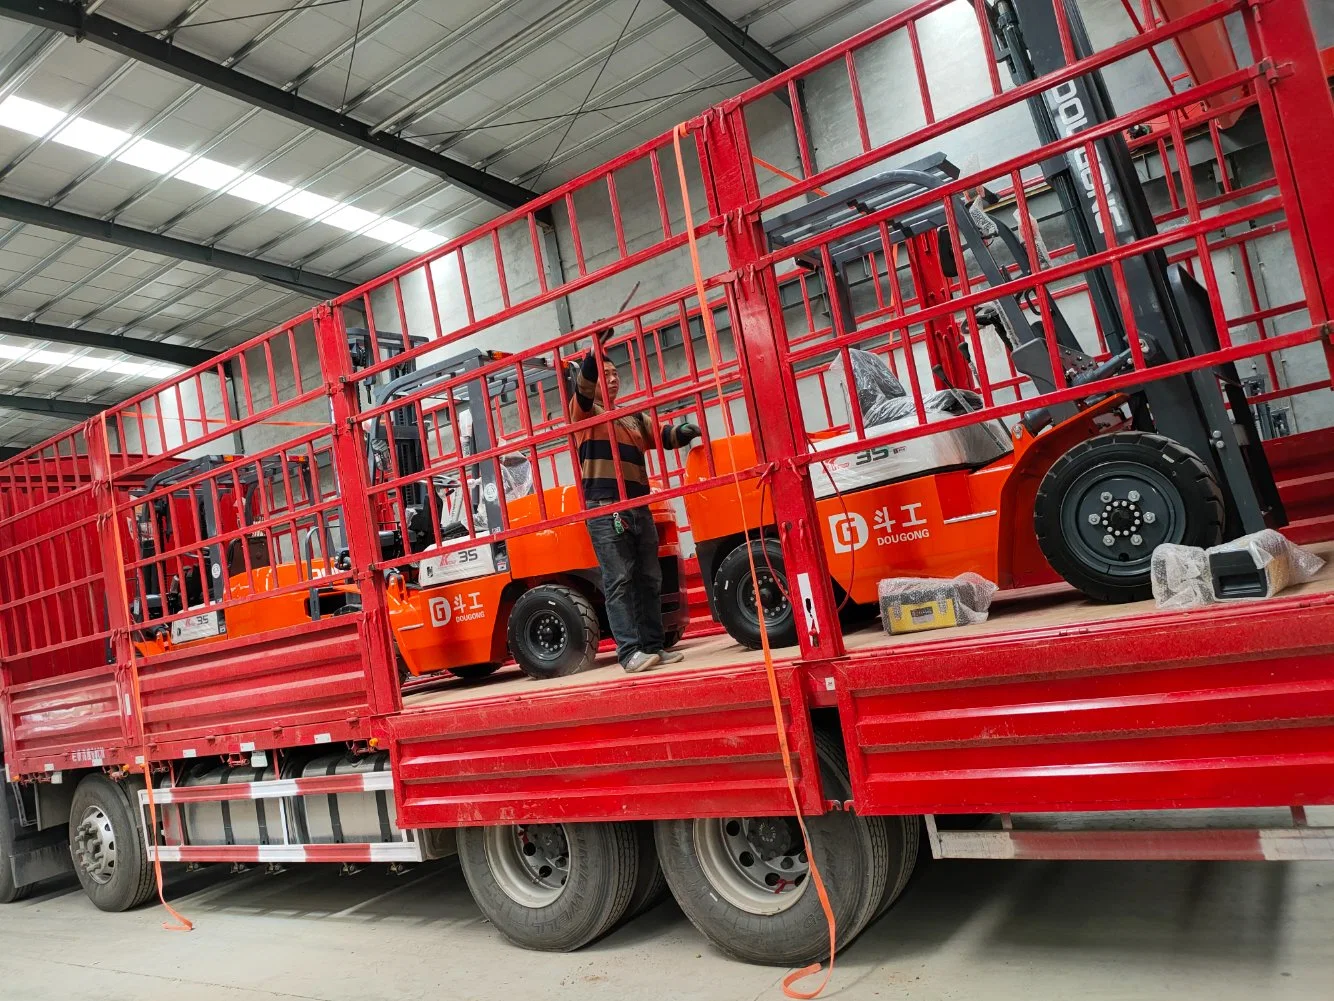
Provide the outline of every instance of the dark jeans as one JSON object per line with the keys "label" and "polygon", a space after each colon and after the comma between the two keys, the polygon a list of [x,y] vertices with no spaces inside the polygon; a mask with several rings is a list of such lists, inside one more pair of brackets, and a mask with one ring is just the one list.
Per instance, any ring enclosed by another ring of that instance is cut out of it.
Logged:
{"label": "dark jeans", "polygon": [[[624,666],[636,652],[661,653],[664,641],[661,599],[662,574],[658,558],[658,536],[651,512],[647,506],[620,512],[624,532],[616,533],[613,515],[588,519],[587,526],[602,576],[606,615],[617,646],[618,659]],[[601,506],[597,501],[589,501],[589,507]]]}

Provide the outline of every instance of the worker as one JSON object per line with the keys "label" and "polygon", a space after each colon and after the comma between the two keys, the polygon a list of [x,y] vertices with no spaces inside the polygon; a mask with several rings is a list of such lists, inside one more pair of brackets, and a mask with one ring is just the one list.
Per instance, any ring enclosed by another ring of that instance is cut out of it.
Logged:
{"label": "worker", "polygon": [[[575,433],[584,495],[587,508],[603,507],[621,500],[610,441],[614,430],[627,499],[645,498],[644,505],[587,520],[587,527],[601,571],[607,620],[616,643],[618,660],[629,674],[684,660],[682,653],[664,650],[661,598],[662,573],[659,563],[657,531],[647,501],[650,489],[645,453],[657,443],[668,450],[684,447],[701,436],[700,428],[691,423],[665,424],[655,432],[649,414],[640,411]],[[614,409],[620,385],[616,364],[605,359],[601,381],[598,377],[597,351],[589,350],[577,371],[569,417],[575,423]],[[605,328],[595,335],[603,345],[613,329]]]}

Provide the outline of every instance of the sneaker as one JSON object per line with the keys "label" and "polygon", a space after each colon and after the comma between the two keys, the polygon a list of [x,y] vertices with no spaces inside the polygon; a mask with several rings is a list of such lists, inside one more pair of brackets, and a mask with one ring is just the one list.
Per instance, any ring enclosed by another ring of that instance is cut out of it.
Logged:
{"label": "sneaker", "polygon": [[685,658],[684,654],[678,651],[667,651],[665,650],[658,653],[659,660],[661,665],[673,664],[682,662]]}
{"label": "sneaker", "polygon": [[623,666],[626,673],[640,673],[650,670],[658,665],[661,659],[659,654],[640,651],[633,654]]}

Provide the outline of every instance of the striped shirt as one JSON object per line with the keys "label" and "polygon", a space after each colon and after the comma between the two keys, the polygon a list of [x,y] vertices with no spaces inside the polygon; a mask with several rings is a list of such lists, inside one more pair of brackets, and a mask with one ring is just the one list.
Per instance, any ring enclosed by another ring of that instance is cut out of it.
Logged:
{"label": "striped shirt", "polygon": [[[654,435],[651,419],[646,412],[624,415],[612,422],[599,424],[575,433],[585,499],[591,501],[614,501],[620,499],[610,437],[614,431],[627,498],[646,496],[650,491],[645,452],[659,444],[672,450],[684,444],[677,439],[676,429],[670,424],[663,424]],[[590,351],[584,358],[575,379],[575,391],[570,406],[570,421],[577,422],[606,413],[606,408],[596,400],[598,385],[598,367],[595,355]]]}

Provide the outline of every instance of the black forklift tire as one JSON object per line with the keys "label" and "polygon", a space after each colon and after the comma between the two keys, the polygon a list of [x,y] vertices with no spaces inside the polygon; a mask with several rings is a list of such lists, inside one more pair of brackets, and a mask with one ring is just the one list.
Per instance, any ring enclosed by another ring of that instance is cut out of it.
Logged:
{"label": "black forklift tire", "polygon": [[11,863],[15,850],[12,789],[8,784],[0,782],[0,904],[14,903],[21,900],[29,894],[31,887],[15,885]]}
{"label": "black forklift tire", "polygon": [[[728,634],[741,645],[749,649],[762,648],[759,607],[764,597],[756,599],[745,542],[732,550],[721,562],[714,580],[714,597],[719,620]],[[780,543],[775,539],[766,538],[749,542],[762,592],[768,591],[770,600],[779,603],[779,612],[772,618],[765,616],[770,647],[778,648],[794,646],[797,642],[797,629],[794,608],[788,597],[790,593]]]}
{"label": "black forklift tire", "polygon": [[[602,936],[626,915],[636,888],[640,847],[632,824],[622,822],[462,828],[456,832],[460,866],[473,897],[481,911],[508,940],[521,947],[543,951],[574,951]],[[540,877],[526,867],[522,845],[528,845],[526,832],[538,828],[559,829],[567,855],[568,874],[558,887],[542,884]]]}
{"label": "black forklift tire", "polygon": [[76,874],[86,894],[99,909],[110,912],[126,911],[141,905],[152,896],[154,889],[154,870],[147,857],[140,824],[136,823],[138,783],[114,783],[99,773],[82,778],[72,798],[69,827],[71,854]]}
{"label": "black forklift tire", "polygon": [[[794,967],[827,958],[829,950],[828,926],[818,894],[806,879],[801,892],[780,909],[745,888],[746,852],[739,853],[730,875],[723,870],[718,853],[707,844],[714,828],[728,834],[729,819],[715,820],[674,820],[656,822],[657,853],[673,895],[694,926],[722,952],[741,961]],[[812,848],[836,921],[836,947],[842,949],[856,937],[875,915],[886,893],[890,872],[899,870],[884,817],[860,817],[852,812],[834,811],[806,818]],[[817,750],[826,791],[832,792],[848,782],[837,743],[817,732]]]}
{"label": "black forklift tire", "polygon": [[1105,602],[1141,601],[1151,596],[1150,560],[1155,546],[1166,543],[1207,547],[1222,541],[1225,512],[1222,493],[1207,466],[1196,455],[1172,439],[1148,432],[1128,431],[1097,436],[1077,444],[1056,461],[1043,478],[1034,502],[1034,525],[1040,548],[1055,572],[1092,599]]}
{"label": "black forklift tire", "polygon": [[501,667],[501,663],[488,663],[484,664],[462,666],[448,669],[448,673],[459,679],[468,680],[478,680],[492,675]]}
{"label": "black forklift tire", "polygon": [[591,668],[595,662],[600,636],[596,611],[588,598],[573,588],[556,584],[544,584],[526,591],[518,598],[510,614],[508,629],[508,640],[510,652],[527,675],[540,680],[575,674]]}
{"label": "black forklift tire", "polygon": [[665,876],[658,858],[652,822],[641,821],[633,823],[638,845],[638,874],[636,884],[624,920],[630,920],[651,909],[665,899],[669,892]]}

